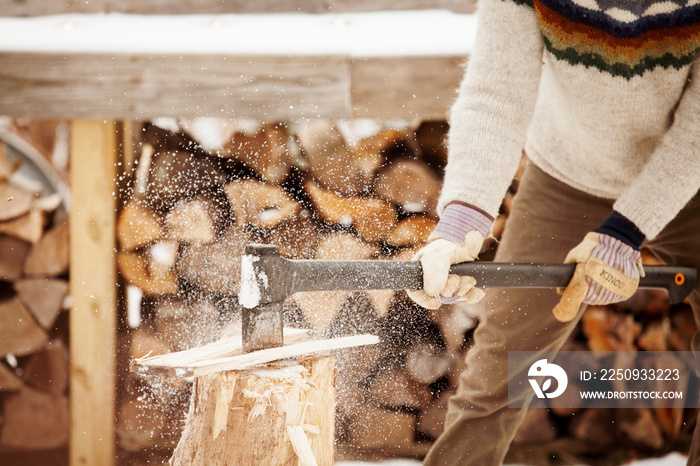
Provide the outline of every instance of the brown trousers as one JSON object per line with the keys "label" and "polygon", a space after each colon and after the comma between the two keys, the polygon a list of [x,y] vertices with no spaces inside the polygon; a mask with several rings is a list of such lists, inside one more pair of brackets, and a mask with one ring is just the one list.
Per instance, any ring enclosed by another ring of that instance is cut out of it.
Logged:
{"label": "brown trousers", "polygon": [[[526,413],[526,409],[508,408],[508,351],[557,351],[571,333],[581,316],[568,323],[557,322],[551,312],[560,297],[555,290],[529,289],[491,289],[479,306],[480,323],[474,335],[474,345],[466,354],[466,369],[461,375],[457,392],[450,401],[444,432],[437,440],[425,459],[424,464],[432,466],[500,465],[516,432]],[[530,163],[521,181],[495,260],[505,262],[542,262],[561,263],[570,249],[577,245],[589,231],[598,227],[611,214],[613,201],[597,198],[579,191],[554,179]],[[700,270],[700,196],[696,196],[654,240],[644,244],[665,264],[693,266]],[[689,464],[700,461],[700,426],[695,431]],[[689,297],[696,321],[700,325],[700,286]],[[693,339],[693,350],[700,349],[700,336]],[[520,396],[531,399],[533,394],[527,391]]]}

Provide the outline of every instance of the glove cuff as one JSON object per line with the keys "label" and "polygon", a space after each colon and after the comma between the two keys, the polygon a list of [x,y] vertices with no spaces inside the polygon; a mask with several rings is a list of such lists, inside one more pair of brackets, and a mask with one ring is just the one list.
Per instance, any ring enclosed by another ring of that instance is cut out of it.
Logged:
{"label": "glove cuff", "polygon": [[617,211],[614,211],[595,232],[610,236],[620,241],[633,248],[634,250],[639,251],[646,237],[635,224]]}
{"label": "glove cuff", "polygon": [[489,215],[472,206],[456,202],[451,202],[445,209],[435,229],[430,236],[428,240],[433,240],[439,238],[443,238],[458,244],[462,244],[468,232],[473,231],[479,232],[484,238],[488,236],[494,221]]}

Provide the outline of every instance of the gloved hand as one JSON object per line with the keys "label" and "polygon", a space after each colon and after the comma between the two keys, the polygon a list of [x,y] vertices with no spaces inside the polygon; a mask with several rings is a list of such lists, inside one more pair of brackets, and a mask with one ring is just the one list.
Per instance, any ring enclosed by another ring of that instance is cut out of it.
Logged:
{"label": "gloved hand", "polygon": [[560,301],[553,310],[555,318],[562,322],[571,321],[577,314],[582,304],[591,304],[604,305],[623,301],[631,297],[637,290],[640,276],[644,276],[640,251],[631,245],[605,233],[591,232],[585,236],[583,241],[568,253],[564,263],[577,263],[574,274],[569,284],[562,294]]}
{"label": "gloved hand", "polygon": [[416,254],[413,259],[421,262],[423,273],[423,290],[406,290],[409,297],[418,304],[429,309],[437,309],[443,304],[458,302],[476,303],[484,297],[484,290],[475,287],[476,281],[473,277],[449,275],[450,265],[475,260],[493,223],[491,219],[477,210],[461,204],[448,204],[435,230],[428,239],[429,243]]}

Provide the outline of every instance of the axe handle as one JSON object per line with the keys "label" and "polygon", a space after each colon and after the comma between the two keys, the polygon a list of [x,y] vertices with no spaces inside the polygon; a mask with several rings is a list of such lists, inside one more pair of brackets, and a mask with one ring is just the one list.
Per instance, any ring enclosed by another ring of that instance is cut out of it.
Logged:
{"label": "axe handle", "polygon": [[[291,260],[295,272],[294,285],[288,294],[304,291],[399,289],[422,289],[422,267],[418,261],[371,261]],[[475,277],[478,287],[562,288],[567,286],[573,275],[576,264],[501,263],[487,262],[471,262],[453,265],[450,270],[451,274]],[[674,304],[682,301],[694,289],[697,278],[696,269],[689,267],[657,266],[645,266],[646,276],[640,280],[640,288],[656,288],[665,289],[669,296],[669,301]]]}

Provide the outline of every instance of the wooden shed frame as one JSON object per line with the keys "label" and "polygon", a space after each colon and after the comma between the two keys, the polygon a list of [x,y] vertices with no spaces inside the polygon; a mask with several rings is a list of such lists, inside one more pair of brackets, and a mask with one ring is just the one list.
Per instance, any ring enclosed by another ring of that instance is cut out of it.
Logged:
{"label": "wooden shed frame", "polygon": [[[126,51],[19,50],[0,41],[0,116],[71,119],[71,145],[70,287],[73,302],[70,315],[70,465],[113,465],[115,460],[115,416],[117,295],[115,217],[118,168],[133,159],[129,121],[165,116],[251,118],[265,122],[301,118],[365,118],[423,120],[444,119],[458,87],[467,53],[403,54],[359,57],[347,54],[319,55],[199,53],[162,53]],[[337,0],[189,1],[161,0],[152,1],[116,0],[49,2],[38,0],[0,0],[0,21],[18,21],[50,15],[80,14],[81,22],[105,17],[100,12],[161,15],[196,14],[345,13],[394,10],[445,10],[460,14],[473,12],[473,2],[457,0],[414,0],[400,1]],[[72,17],[52,17],[68,26]],[[407,35],[421,32],[405,29]],[[245,83],[255,82],[255,89]]]}

